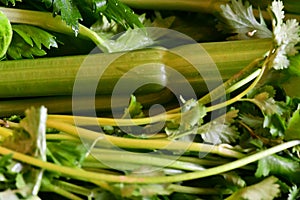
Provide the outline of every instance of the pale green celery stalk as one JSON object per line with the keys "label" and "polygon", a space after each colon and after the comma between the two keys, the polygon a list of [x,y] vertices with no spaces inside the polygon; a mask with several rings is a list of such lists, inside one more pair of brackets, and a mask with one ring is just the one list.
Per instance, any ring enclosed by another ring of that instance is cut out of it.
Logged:
{"label": "pale green celery stalk", "polygon": [[[9,117],[13,114],[23,116],[26,109],[32,106],[38,107],[44,105],[47,109],[49,114],[54,113],[66,114],[67,113],[72,113],[72,96],[53,96],[51,97],[40,97],[28,98],[12,100],[0,100],[0,116],[5,117]],[[146,108],[154,104],[164,104],[170,101],[173,97],[170,91],[163,89],[163,90],[147,94],[136,94],[137,101],[141,103],[145,109]],[[111,102],[111,96],[107,95],[97,95],[92,99],[95,100],[95,109],[99,112],[104,112],[108,111],[112,109]],[[82,105],[82,107],[77,106],[76,111],[84,111],[89,109],[87,102],[91,101],[91,97],[84,96],[76,98],[76,103]],[[117,95],[119,102],[124,102],[124,104],[121,103],[114,107],[114,109],[122,109],[128,106],[128,97]]]}
{"label": "pale green celery stalk", "polygon": [[[179,0],[175,2],[172,0],[159,1],[153,0],[119,0],[133,8],[157,10],[175,10],[186,11],[201,12],[214,14],[220,11],[220,6],[230,2],[230,0]],[[290,0],[284,0],[284,5],[286,9],[287,13],[285,13],[285,19],[295,19],[300,20],[299,5],[298,1]],[[271,20],[270,14],[266,11],[259,10],[257,9],[253,9],[254,14],[258,19],[260,16],[259,12],[261,12],[264,19],[267,20]]]}
{"label": "pale green celery stalk", "polygon": [[12,154],[14,159],[49,171],[56,172],[60,173],[78,180],[101,181],[125,183],[139,183],[143,184],[154,183],[166,183],[179,182],[189,180],[197,179],[219,174],[236,169],[251,163],[259,160],[265,157],[282,151],[300,144],[300,140],[296,140],[292,141],[289,141],[262,151],[251,155],[226,164],[201,171],[192,172],[170,176],[132,176],[120,175],[122,176],[108,174],[96,173],[87,171],[80,169],[73,168],[62,166],[47,162],[41,160],[0,146],[0,155]]}
{"label": "pale green celery stalk", "polygon": [[[161,85],[160,87],[151,85],[151,87],[144,88],[144,93],[146,93],[158,91],[174,80],[170,80],[170,75],[164,65],[166,65],[174,69],[187,78],[191,85],[195,87],[196,92],[206,93],[205,88],[199,90],[199,85],[205,84],[197,69],[181,57],[172,53],[172,50],[152,49],[147,49],[124,53],[105,54],[107,53],[85,56],[71,56],[52,58],[45,58],[16,61],[2,61],[0,64],[1,77],[0,78],[0,98],[14,97],[64,95],[72,95],[74,82],[76,81],[76,75],[81,66],[85,68],[84,72],[81,76],[83,84],[89,84],[90,80],[99,79],[95,70],[100,70],[107,67],[101,77],[100,82],[107,87],[101,87],[101,91],[97,90],[97,94],[111,94],[115,84],[126,72],[140,65],[152,63],[158,63],[158,66],[148,67],[149,70],[140,74],[139,78],[143,78]],[[204,71],[215,70],[207,67],[207,64],[215,63],[221,75],[221,79],[227,80],[254,60],[266,53],[271,44],[271,40],[267,39],[259,39],[261,40],[202,43],[177,47],[175,51],[183,51],[186,56],[195,60],[199,60],[196,64]],[[195,54],[193,49],[203,48],[203,52],[201,55]],[[203,63],[202,59],[206,60],[211,58],[210,63]],[[137,78],[135,77],[130,77],[129,84]],[[213,81],[216,79],[212,78],[206,81]]]}
{"label": "pale green celery stalk", "polygon": [[[165,66],[171,67],[184,76],[194,89],[196,94],[200,96],[208,92],[206,88],[206,83],[199,74],[198,70],[183,58],[172,53],[172,50],[165,51],[161,49],[146,49],[127,53],[107,54],[100,54],[89,56],[73,56],[53,58],[42,58],[33,60],[11,61],[4,61],[0,62],[0,70],[2,74],[0,78],[0,98],[12,97],[45,96],[72,95],[74,82],[76,81],[76,75],[84,60],[85,73],[81,76],[84,90],[85,82],[88,86],[90,80],[97,78],[94,70],[107,66],[104,64],[113,61],[101,77],[99,84],[106,85],[96,91],[97,95],[108,95],[112,93],[115,83],[121,78],[123,74],[137,66],[149,63],[160,63],[160,70],[157,70],[157,66],[152,68],[138,76],[130,77],[129,83],[141,78],[147,79],[158,84],[142,87],[135,94],[155,93],[160,96],[163,89],[170,84],[181,84],[172,79],[172,77]],[[198,64],[206,73],[210,70],[216,70],[207,67],[207,63],[203,63],[202,59],[212,58],[210,64],[215,63],[222,77],[211,77],[205,80],[211,82],[230,79],[235,74],[241,70],[255,59],[265,54],[271,44],[271,40],[267,39],[260,39],[260,40],[202,43],[178,47],[175,49],[185,52],[186,56],[195,60],[199,60]],[[51,100],[34,98],[28,100],[16,101],[11,100],[3,102],[0,111],[0,115],[4,115],[16,114],[8,111],[16,111],[20,112],[25,105],[32,104],[40,104],[44,102],[51,106]],[[57,100],[63,103],[57,107],[54,105],[52,109],[56,109],[60,112],[69,111],[71,106],[70,101],[64,100]],[[199,49],[199,44],[203,51],[201,55],[194,54],[193,48]],[[254,69],[250,68],[245,74],[249,74]],[[229,86],[237,82],[234,80]],[[238,79],[235,75],[232,79]]]}
{"label": "pale green celery stalk", "polygon": [[220,5],[226,3],[230,2],[230,0],[176,0],[178,1],[170,0],[159,1],[153,0],[119,0],[122,2],[130,6],[130,7],[142,9],[163,10],[175,10],[188,11],[203,12],[210,13],[215,11],[218,10]]}
{"label": "pale green celery stalk", "polygon": [[[63,21],[59,15],[53,17],[52,13],[48,12],[35,11],[20,9],[0,7],[0,11],[1,11],[7,16],[11,23],[15,23],[32,25],[40,27],[44,29],[65,34],[76,36],[78,34],[74,30]],[[79,36],[83,37],[88,38],[94,42],[102,51],[106,52],[110,52],[109,47],[105,44],[105,40],[100,36],[96,33],[83,25],[79,24]]]}
{"label": "pale green celery stalk", "polygon": [[97,141],[96,145],[106,145],[101,141],[104,139],[119,147],[123,148],[140,149],[148,149],[152,150],[164,148],[168,148],[170,150],[182,150],[200,152],[204,152],[216,154],[226,157],[241,158],[245,156],[245,154],[226,148],[220,145],[212,145],[200,143],[196,143],[176,142],[171,142],[165,139],[146,139],[148,140],[140,139],[133,139],[121,137],[117,137],[103,134],[93,131],[79,127],[74,126],[70,124],[51,119],[47,119],[47,127],[54,128],[56,129],[77,137],[82,137],[85,139],[92,141]]}

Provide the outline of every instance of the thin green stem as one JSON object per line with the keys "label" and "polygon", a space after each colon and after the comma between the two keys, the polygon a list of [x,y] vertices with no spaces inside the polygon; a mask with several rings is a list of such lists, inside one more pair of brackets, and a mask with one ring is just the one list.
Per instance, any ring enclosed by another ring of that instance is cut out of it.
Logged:
{"label": "thin green stem", "polygon": [[3,127],[0,126],[0,135],[2,139],[3,137],[3,139],[13,135],[13,131],[10,129]]}
{"label": "thin green stem", "polygon": [[46,139],[49,140],[70,140],[75,141],[79,141],[81,140],[77,137],[71,136],[72,135],[62,134],[46,134]]}
{"label": "thin green stem", "polygon": [[149,124],[160,122],[163,122],[170,121],[179,117],[180,117],[180,113],[165,115],[163,112],[163,114],[159,114],[155,116],[142,118],[126,119],[118,118],[120,119],[114,118],[101,118],[77,116],[65,115],[48,115],[48,119],[51,120],[61,121],[66,123],[79,125],[77,126],[83,125],[90,126],[88,125],[115,126],[133,126]]}
{"label": "thin green stem", "polygon": [[[224,83],[223,84],[199,99],[198,102],[202,104],[206,104],[211,102],[223,96],[224,95],[223,91],[228,89],[243,79],[247,77],[257,70],[259,63],[265,58],[258,58],[260,59],[256,59],[250,63],[250,64],[234,75]],[[231,92],[232,92],[232,90],[228,90]]]}
{"label": "thin green stem", "polygon": [[300,140],[294,140],[275,146],[263,151],[257,153],[223,165],[200,171],[193,172],[170,176],[155,176],[151,177],[147,176],[119,176],[108,174],[95,173],[73,168],[58,165],[40,160],[36,158],[2,147],[0,147],[0,155],[12,154],[14,159],[47,170],[56,172],[81,180],[107,181],[110,182],[133,183],[165,183],[178,182],[202,178],[230,171],[234,169],[239,168],[256,161],[265,157],[279,152],[292,147],[296,146],[300,144]]}
{"label": "thin green stem", "polygon": [[258,69],[255,71],[247,77],[236,83],[227,89],[226,90],[226,94],[228,94],[234,91],[235,91],[243,86],[247,84],[257,77],[257,75],[258,77],[261,71],[261,69]]}
{"label": "thin green stem", "polygon": [[192,171],[196,171],[203,170],[205,169],[201,166],[197,164],[184,161],[178,161],[176,156],[170,159],[162,156],[157,156],[149,154],[138,153],[134,153],[126,151],[118,151],[120,152],[101,149],[92,149],[91,154],[94,159],[94,161],[100,161],[115,163],[125,163],[143,165],[158,167],[166,167],[171,168]]}
{"label": "thin green stem", "polygon": [[225,107],[230,105],[238,101],[254,88],[258,83],[261,79],[267,67],[266,62],[262,67],[262,68],[259,74],[256,78],[251,84],[249,87],[239,94],[233,98],[230,99],[226,101],[219,104],[214,105],[206,108],[206,111],[209,112]]}
{"label": "thin green stem", "polygon": [[216,195],[225,194],[225,191],[227,195],[229,193],[224,190],[215,188],[203,188],[195,187],[185,186],[174,184],[172,184],[168,186],[168,189],[173,191],[176,192],[190,194],[207,195]]}
{"label": "thin green stem", "polygon": [[91,190],[84,187],[80,186],[67,182],[59,180],[54,180],[53,182],[52,180],[52,185],[56,186],[57,187],[61,188],[72,193],[79,194],[85,196],[92,196],[93,194],[93,192]]}
{"label": "thin green stem", "polygon": [[43,188],[48,192],[53,192],[58,194],[66,198],[74,200],[83,200],[83,199],[64,189],[58,186],[54,185],[50,183],[45,183],[47,184],[43,184]]}
{"label": "thin green stem", "polygon": [[238,158],[244,157],[245,155],[239,152],[229,149],[225,148],[220,145],[211,145],[202,143],[188,142],[172,141],[164,139],[135,139],[120,137],[118,137],[107,135],[86,129],[74,126],[70,124],[65,123],[58,121],[47,119],[47,126],[64,132],[79,138],[86,140],[92,141],[96,141],[96,145],[108,145],[112,147],[111,145],[123,148],[138,149],[149,149],[154,150],[161,149],[188,151],[203,152],[216,154],[227,157]]}

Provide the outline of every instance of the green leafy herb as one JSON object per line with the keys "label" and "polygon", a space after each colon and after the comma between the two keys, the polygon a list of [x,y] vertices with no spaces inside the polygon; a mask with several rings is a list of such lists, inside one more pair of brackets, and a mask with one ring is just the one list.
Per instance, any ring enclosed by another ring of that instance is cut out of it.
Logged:
{"label": "green leafy herb", "polygon": [[288,158],[277,155],[273,155],[266,157],[258,161],[258,167],[255,176],[260,177],[264,177],[270,175],[278,175],[283,177],[291,181],[295,181],[295,182],[299,183],[300,177],[300,166],[299,162],[293,160]]}
{"label": "green leafy herb", "polygon": [[167,135],[171,138],[180,138],[180,137],[192,134],[196,134],[197,132],[198,126],[203,123],[203,117],[206,116],[206,111],[205,106],[201,105],[197,101],[193,99],[186,101],[183,99],[181,99],[184,104],[182,107],[182,112],[180,118],[179,118],[168,123],[166,128],[165,129]]}
{"label": "green leafy herb", "polygon": [[289,19],[285,22],[283,21],[284,17],[284,13],[283,8],[284,8],[283,3],[282,1],[273,1],[271,6],[270,9],[273,13],[275,17],[272,21],[274,38],[275,41],[277,46],[276,56],[274,60],[273,61],[273,68],[276,69],[284,69],[289,67],[289,63],[290,63],[287,56],[293,56],[298,53],[297,47],[296,46],[300,41],[300,34],[299,36],[300,31],[299,22],[295,19]]}
{"label": "green leafy herb", "polygon": [[296,200],[300,198],[300,189],[295,185],[293,185],[290,189],[289,191],[288,198],[287,200]]}
{"label": "green leafy herb", "polygon": [[13,39],[9,48],[7,52],[7,53],[11,58],[16,59],[20,59],[23,57],[28,58],[32,58],[35,56],[42,56],[46,55],[46,53],[44,49],[43,51],[43,47],[45,47],[49,50],[52,46],[53,47],[57,48],[58,46],[54,36],[46,31],[36,27],[27,25],[13,25],[13,30],[15,34],[13,35]]}
{"label": "green leafy herb", "polygon": [[299,128],[300,120],[300,106],[293,114],[291,118],[289,120],[286,131],[285,132],[285,140],[287,140],[300,139],[300,132]]}
{"label": "green leafy herb", "polygon": [[279,196],[280,192],[279,184],[275,183],[279,180],[275,177],[271,176],[258,183],[241,189],[231,195],[230,197],[226,198],[226,200],[244,199],[251,200],[271,200]]}
{"label": "green leafy herb", "polygon": [[219,30],[222,30],[227,33],[233,33],[237,35],[231,37],[231,39],[242,39],[263,38],[272,38],[272,32],[268,28],[264,21],[262,16],[260,13],[260,22],[257,21],[253,13],[252,6],[246,1],[245,6],[241,0],[231,0],[231,4],[221,5],[221,10],[220,15],[221,15],[219,24],[217,26]]}
{"label": "green leafy herb", "polygon": [[235,142],[239,137],[239,135],[235,126],[231,125],[231,124],[237,116],[238,110],[231,110],[224,115],[200,127],[199,126],[198,133],[202,135],[201,136],[204,141],[210,143],[214,144],[229,143]]}
{"label": "green leafy herb", "polygon": [[86,155],[87,151],[87,150],[82,144],[75,141],[62,141],[60,142],[48,142],[47,145],[47,154],[50,160],[53,160],[53,162],[59,165],[61,165],[73,167],[80,167],[82,162]]}
{"label": "green leafy herb", "polygon": [[79,25],[78,20],[82,18],[78,8],[77,7],[74,1],[66,0],[42,0],[48,8],[52,7],[53,9],[53,14],[55,15],[60,14],[62,18],[66,23],[68,25],[72,27],[72,29],[75,31],[76,35],[79,29]]}
{"label": "green leafy herb", "polygon": [[3,12],[0,11],[0,59],[5,55],[12,39],[12,28],[10,22],[6,16],[5,16]]}

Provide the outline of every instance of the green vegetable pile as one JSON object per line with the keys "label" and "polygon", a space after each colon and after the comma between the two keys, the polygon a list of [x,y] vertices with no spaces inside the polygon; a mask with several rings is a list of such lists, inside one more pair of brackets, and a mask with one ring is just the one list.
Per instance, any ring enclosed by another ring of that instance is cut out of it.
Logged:
{"label": "green vegetable pile", "polygon": [[[0,199],[139,199],[163,200],[190,199],[233,199],[262,200],[282,199],[295,200],[300,198],[300,89],[300,56],[298,52],[300,42],[299,3],[291,0],[279,1],[251,1],[233,0],[229,1],[197,0],[175,1],[167,0],[158,2],[153,0],[36,0],[32,1],[0,0],[0,195]],[[177,88],[184,87],[183,83],[172,76],[170,68],[182,74],[196,94],[195,98],[173,93],[168,87],[171,81]],[[128,78],[124,90],[139,80],[148,82],[128,95],[112,95],[120,79]],[[209,75],[216,73],[214,67],[207,66],[207,55],[217,68],[222,84],[216,76],[202,77],[189,60],[194,60]],[[88,92],[87,86],[95,79],[99,82],[92,100],[86,93],[74,96],[76,86]],[[172,30],[188,36],[194,43],[186,42],[185,38],[168,38],[163,30]],[[97,71],[106,68],[101,77],[97,77]],[[171,52],[184,52],[184,58]],[[110,104],[114,100],[124,103],[124,98],[126,103]],[[148,30],[160,30],[156,34]],[[159,63],[159,67],[148,64]],[[201,47],[204,53],[197,51]],[[212,82],[216,87],[210,88]]]}

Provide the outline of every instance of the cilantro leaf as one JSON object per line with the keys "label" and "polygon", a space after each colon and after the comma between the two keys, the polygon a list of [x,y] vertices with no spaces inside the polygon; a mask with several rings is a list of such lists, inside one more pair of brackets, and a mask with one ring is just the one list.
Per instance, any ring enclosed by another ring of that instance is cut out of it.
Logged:
{"label": "cilantro leaf", "polygon": [[276,45],[276,53],[275,51],[276,56],[273,59],[272,67],[277,70],[282,69],[288,68],[289,66],[290,60],[289,62],[288,56],[293,56],[297,54],[298,50],[296,46],[300,41],[300,35],[299,37],[300,29],[299,22],[295,19],[289,19],[284,23],[283,18],[284,20],[284,12],[283,7],[284,9],[283,2],[281,1],[273,1],[271,7],[270,5],[270,10],[271,10],[273,14],[272,25],[273,27],[274,41]]}
{"label": "cilantro leaf", "polygon": [[251,200],[273,200],[274,198],[279,196],[280,192],[280,188],[279,184],[275,183],[279,180],[275,177],[271,176],[258,183],[255,184],[241,189],[237,191],[227,198],[225,199],[228,200],[244,199]]}
{"label": "cilantro leaf", "polygon": [[87,149],[82,144],[75,141],[63,141],[59,142],[47,142],[47,155],[50,160],[59,165],[67,166],[72,167],[79,167],[83,161],[86,155],[87,151]]}
{"label": "cilantro leaf", "polygon": [[290,189],[289,191],[288,198],[287,200],[296,200],[300,198],[300,188],[297,187],[297,185],[293,185]]}
{"label": "cilantro leaf", "polygon": [[237,132],[237,128],[230,123],[232,123],[234,118],[237,117],[238,110],[231,110],[224,115],[202,126],[198,128],[198,134],[201,134],[202,139],[206,142],[214,144],[229,143],[235,142],[239,137],[239,133]]}
{"label": "cilantro leaf", "polygon": [[232,33],[237,34],[229,39],[243,39],[266,38],[272,38],[272,32],[270,31],[265,23],[260,12],[260,22],[257,21],[253,13],[252,7],[247,1],[244,6],[242,0],[231,0],[231,4],[221,5],[220,20],[217,26],[218,29],[223,31],[226,33]]}
{"label": "cilantro leaf", "polygon": [[287,140],[300,139],[300,131],[299,127],[300,121],[300,105],[299,108],[295,111],[290,119],[289,119],[286,131],[285,132],[285,140]]}
{"label": "cilantro leaf", "polygon": [[290,181],[292,181],[300,183],[300,163],[296,161],[289,159],[290,158],[280,156],[275,154],[264,158],[258,161],[258,166],[256,171],[255,174],[256,177],[260,177],[267,176],[271,174],[274,175],[278,175],[289,180]]}
{"label": "cilantro leaf", "polygon": [[[206,116],[206,108],[202,104],[198,104],[198,103],[195,99],[191,99],[187,101],[183,99],[181,99],[184,104],[181,109],[182,112],[180,117],[179,118],[167,123],[167,125],[165,129],[166,134],[171,138],[176,139],[174,138],[179,138],[184,139],[183,135],[184,136],[188,136],[192,134],[196,134],[197,132],[198,126],[203,123],[203,117]],[[185,139],[189,139],[188,137]]]}
{"label": "cilantro leaf", "polygon": [[290,62],[288,70],[289,70],[290,74],[298,76],[300,76],[300,54],[297,54],[294,56],[289,57],[289,60]]}

